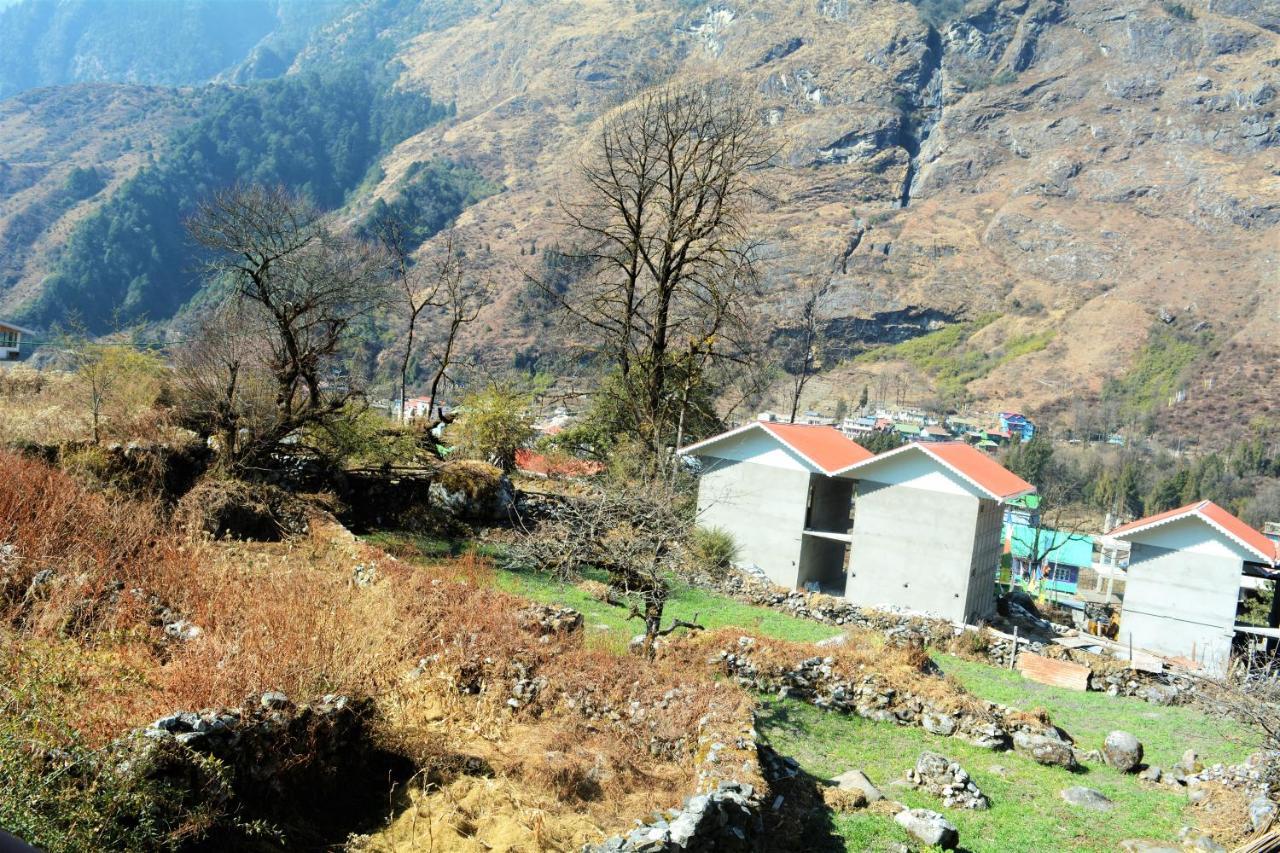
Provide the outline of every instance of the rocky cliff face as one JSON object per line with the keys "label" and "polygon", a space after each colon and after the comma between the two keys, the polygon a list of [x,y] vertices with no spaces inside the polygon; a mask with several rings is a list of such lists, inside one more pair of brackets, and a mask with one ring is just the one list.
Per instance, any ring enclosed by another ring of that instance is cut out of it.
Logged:
{"label": "rocky cliff face", "polygon": [[[999,311],[1001,319],[983,326],[970,346],[992,352],[1036,333],[1049,342],[1014,358],[999,358],[967,387],[980,405],[1054,409],[1101,392],[1105,380],[1130,370],[1156,324],[1194,332],[1197,352],[1183,409],[1245,406],[1256,412],[1280,400],[1280,381],[1272,366],[1280,323],[1280,119],[1280,46],[1274,2],[1241,0],[1206,5],[1117,0],[1001,0],[970,3],[947,20],[930,22],[911,4],[878,0],[734,0],[715,4],[583,2],[498,2],[401,50],[406,84],[458,102],[458,121],[406,141],[387,162],[387,187],[411,161],[441,154],[472,164],[509,189],[464,213],[462,231],[489,247],[484,262],[507,289],[491,316],[492,338],[514,347],[536,347],[513,305],[520,270],[537,266],[524,250],[566,239],[553,206],[599,117],[638,88],[686,72],[740,78],[756,90],[783,151],[768,175],[775,200],[757,210],[756,233],[766,240],[772,289],[768,309],[784,328],[798,275],[831,274],[837,294],[832,326],[848,347],[881,339],[875,317],[924,315],[950,320]],[[817,397],[856,397],[864,380],[846,366],[815,385]]]}
{"label": "rocky cliff face", "polygon": [[[1033,0],[753,0],[358,0],[290,52],[296,71],[393,53],[403,69],[398,85],[457,103],[457,118],[403,141],[384,161],[375,196],[393,195],[411,164],[441,156],[471,166],[506,189],[463,214],[458,238],[500,291],[477,333],[499,359],[527,366],[558,350],[547,316],[523,302],[524,272],[541,273],[543,249],[573,241],[563,227],[556,200],[573,194],[573,167],[590,145],[599,119],[644,86],[697,74],[738,79],[759,94],[761,113],[781,150],[764,177],[770,192],[754,211],[754,235],[763,240],[769,295],[762,311],[781,337],[795,311],[797,281],[814,274],[832,277],[834,298],[828,325],[834,343],[807,405],[856,399],[864,385],[895,398],[928,399],[943,385],[937,369],[900,361],[849,362],[858,351],[971,319],[963,354],[978,366],[950,379],[949,398],[968,397],[979,408],[1011,407],[1068,415],[1091,406],[1115,377],[1148,394],[1169,428],[1198,432],[1280,407],[1280,118],[1280,8],[1275,0]],[[71,225],[145,161],[145,145],[190,118],[192,91],[70,87],[28,93],[0,104],[0,311],[35,295]],[[75,198],[63,191],[73,164],[97,164],[108,184],[99,197]],[[1148,381],[1154,329],[1180,346],[1178,361],[1159,384]]]}

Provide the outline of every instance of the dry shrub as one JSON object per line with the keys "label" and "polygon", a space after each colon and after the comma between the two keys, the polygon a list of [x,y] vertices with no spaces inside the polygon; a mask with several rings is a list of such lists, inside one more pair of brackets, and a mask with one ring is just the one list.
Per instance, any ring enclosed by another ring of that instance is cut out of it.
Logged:
{"label": "dry shrub", "polygon": [[203,534],[216,539],[225,537],[272,541],[306,533],[308,526],[308,518],[315,510],[307,502],[276,486],[210,477],[202,481],[181,499],[174,514],[175,523],[193,535]]}
{"label": "dry shrub", "polygon": [[580,582],[576,585],[579,590],[585,593],[595,600],[610,604],[618,604],[618,597],[614,590],[608,585],[602,582],[588,579]]}
{"label": "dry shrub", "polygon": [[948,648],[952,653],[964,658],[986,662],[992,645],[991,634],[985,626],[977,630],[967,629],[953,638]]}
{"label": "dry shrub", "polygon": [[496,494],[501,486],[502,469],[482,461],[462,459],[448,461],[440,466],[436,475],[438,483],[449,492],[464,494],[473,501]]}
{"label": "dry shrub", "polygon": [[199,561],[192,549],[166,533],[152,504],[105,497],[81,487],[67,475],[39,462],[0,452],[0,612],[6,622],[33,636],[91,635],[107,628],[137,628],[150,618],[150,596],[181,586],[185,578],[195,575]]}
{"label": "dry shrub", "polygon": [[1232,848],[1253,833],[1249,810],[1249,798],[1242,791],[1215,784],[1207,784],[1202,787],[1208,794],[1194,806],[1196,828],[1211,836],[1217,842]]}
{"label": "dry shrub", "polygon": [[706,665],[706,661],[721,651],[745,654],[765,677],[776,677],[793,668],[803,660],[814,657],[831,658],[835,677],[853,681],[869,675],[883,686],[909,692],[930,700],[941,710],[982,714],[986,712],[985,704],[970,694],[953,679],[948,679],[941,674],[923,646],[914,643],[906,645],[886,644],[878,633],[862,629],[849,629],[845,643],[818,648],[811,644],[756,637],[749,649],[738,647],[739,631],[732,628],[696,635],[668,648],[667,655],[682,658],[685,666]]}
{"label": "dry shrub", "polygon": [[867,797],[862,791],[854,789],[843,789],[835,787],[823,787],[822,792],[822,798],[827,807],[833,811],[842,813],[851,812],[863,808],[867,805]]}
{"label": "dry shrub", "polygon": [[587,844],[596,843],[607,830],[586,815],[564,807],[550,796],[506,779],[463,777],[441,787],[420,784],[409,791],[407,808],[397,816],[388,828],[374,835],[353,839],[351,849],[357,853],[417,853],[421,851],[455,851],[459,853],[484,853],[488,851],[519,851],[582,850]]}

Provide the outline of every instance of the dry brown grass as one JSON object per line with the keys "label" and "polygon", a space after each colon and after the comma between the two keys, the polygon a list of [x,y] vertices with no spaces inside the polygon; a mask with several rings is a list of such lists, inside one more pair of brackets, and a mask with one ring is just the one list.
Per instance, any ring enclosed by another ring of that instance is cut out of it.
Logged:
{"label": "dry brown grass", "polygon": [[[5,574],[5,631],[0,677],[56,664],[51,681],[69,721],[97,744],[172,711],[239,704],[249,695],[271,688],[302,701],[328,692],[375,697],[384,742],[435,772],[432,785],[449,786],[474,757],[543,813],[545,825],[593,825],[595,836],[682,800],[698,787],[697,768],[711,741],[733,744],[751,728],[752,699],[733,685],[715,681],[706,665],[687,666],[677,657],[652,663],[585,647],[581,633],[538,637],[520,616],[530,602],[495,589],[492,566],[471,554],[427,568],[410,565],[359,541],[335,523],[317,516],[306,539],[276,543],[191,543],[166,530],[152,507],[88,492],[59,471],[17,457],[0,455],[0,540],[17,546],[17,569]],[[149,602],[157,600],[202,629],[198,637],[182,642],[164,639]],[[761,786],[760,777],[741,768],[755,753],[730,747],[722,753],[726,773]],[[48,594],[26,596],[35,572],[48,568],[53,574]],[[357,584],[355,567],[373,570],[373,583]],[[529,686],[514,709],[509,703],[518,683]]]}
{"label": "dry brown grass", "polygon": [[[832,659],[833,671],[837,676],[856,681],[863,677],[873,678],[877,684],[928,699],[940,710],[986,713],[985,703],[970,694],[954,679],[940,675],[922,644],[900,645],[888,643],[877,632],[851,628],[843,644],[817,648],[810,644],[757,637],[751,647],[743,651],[765,675],[775,675],[795,667],[800,661],[816,656]],[[691,667],[700,662],[705,666],[707,659],[722,650],[740,651],[737,642],[740,632],[732,628],[699,635],[670,649],[667,655],[678,655]]]}

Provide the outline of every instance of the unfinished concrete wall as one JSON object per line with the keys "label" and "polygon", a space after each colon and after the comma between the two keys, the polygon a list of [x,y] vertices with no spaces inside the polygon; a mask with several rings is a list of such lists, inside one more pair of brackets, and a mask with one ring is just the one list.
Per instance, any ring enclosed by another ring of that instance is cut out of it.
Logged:
{"label": "unfinished concrete wall", "polygon": [[[975,554],[980,501],[972,495],[865,480],[859,480],[846,597],[860,605],[905,607],[957,621],[966,619],[970,600],[969,590]],[[981,546],[984,553],[990,543],[984,541]]]}
{"label": "unfinished concrete wall", "polygon": [[757,565],[777,584],[790,588],[799,585],[798,572],[810,478],[807,470],[792,470],[718,457],[704,456],[698,496],[699,524],[706,527],[720,527],[729,532],[738,544],[739,562]]}
{"label": "unfinished concrete wall", "polygon": [[814,582],[818,583],[822,592],[832,595],[841,596],[845,594],[846,581],[845,572],[845,562],[848,543],[811,535],[804,535],[796,585],[803,588],[806,583]]}
{"label": "unfinished concrete wall", "polygon": [[995,583],[1003,548],[1002,535],[1003,514],[1001,505],[993,499],[982,499],[979,503],[975,527],[974,543],[969,575],[968,598],[965,608],[965,621],[971,624],[985,620],[995,614],[996,604]]}
{"label": "unfinished concrete wall", "polygon": [[1127,577],[1118,640],[1162,654],[1191,657],[1218,672],[1229,658],[1243,563],[1240,555],[1204,523],[1185,519],[1150,532],[1151,541],[1134,541]]}
{"label": "unfinished concrete wall", "polygon": [[810,501],[807,526],[812,529],[847,534],[851,528],[851,516],[854,482],[848,479],[834,478],[819,474],[812,474],[810,484]]}

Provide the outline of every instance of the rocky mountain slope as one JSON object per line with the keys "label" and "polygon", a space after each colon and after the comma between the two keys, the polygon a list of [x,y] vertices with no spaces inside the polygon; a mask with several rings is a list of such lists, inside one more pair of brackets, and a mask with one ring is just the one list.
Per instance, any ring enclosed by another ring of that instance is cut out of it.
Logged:
{"label": "rocky mountain slope", "polygon": [[[1105,429],[1142,416],[1156,426],[1184,434],[1247,421],[1280,405],[1280,156],[1280,8],[1274,0],[975,0],[964,6],[956,0],[726,0],[708,5],[668,0],[362,0],[345,6],[290,53],[293,72],[376,58],[400,68],[398,88],[456,105],[456,116],[408,137],[381,160],[375,180],[346,202],[350,212],[399,192],[413,164],[441,158],[474,170],[502,190],[472,206],[459,219],[460,238],[500,293],[477,328],[481,343],[502,364],[554,366],[561,345],[545,313],[529,306],[523,274],[542,272],[548,248],[573,242],[556,211],[600,117],[643,86],[694,73],[736,78],[754,90],[780,152],[764,177],[771,193],[754,211],[754,233],[765,242],[766,319],[785,336],[802,279],[830,275],[833,291],[822,373],[806,403],[825,407],[860,396],[982,408],[1017,407]],[[11,307],[34,298],[63,232],[45,228],[37,241],[13,238],[13,211],[22,204],[23,126],[43,124],[65,94],[0,102],[0,221]],[[85,110],[79,125],[47,131],[61,141],[92,137],[102,110]],[[880,347],[944,328],[956,334],[913,352]],[[156,106],[151,121],[158,132],[167,107]],[[245,79],[244,63],[226,78]],[[25,258],[16,280],[12,257]]]}
{"label": "rocky mountain slope", "polygon": [[800,276],[831,275],[836,294],[830,329],[843,362],[815,387],[818,401],[851,398],[886,372],[924,397],[932,378],[899,361],[871,365],[846,359],[870,344],[907,337],[956,320],[999,312],[964,348],[991,356],[966,384],[976,406],[1064,410],[1070,402],[1102,397],[1108,377],[1136,383],[1152,328],[1170,327],[1188,351],[1175,382],[1186,394],[1178,419],[1227,407],[1246,420],[1280,401],[1275,361],[1280,323],[1280,120],[1280,41],[1274,3],[1242,1],[1211,7],[1125,0],[975,2],[956,12],[895,2],[737,0],[715,4],[583,2],[501,2],[400,52],[407,67],[402,83],[457,102],[458,120],[405,142],[384,165],[392,182],[398,165],[435,154],[462,160],[508,188],[462,215],[463,230],[491,244],[490,273],[507,284],[490,321],[506,346],[545,350],[514,306],[519,272],[537,265],[523,250],[565,239],[553,205],[598,116],[639,86],[685,72],[740,77],[757,90],[783,151],[769,175],[776,202],[757,211],[756,233],[767,240],[772,314],[784,328]]}

